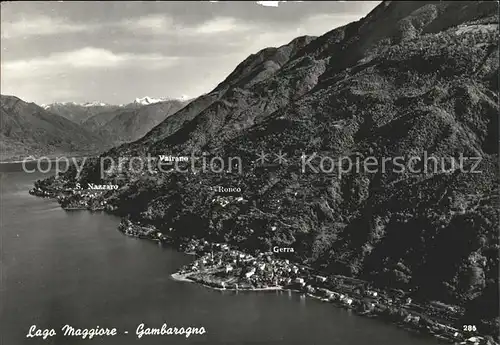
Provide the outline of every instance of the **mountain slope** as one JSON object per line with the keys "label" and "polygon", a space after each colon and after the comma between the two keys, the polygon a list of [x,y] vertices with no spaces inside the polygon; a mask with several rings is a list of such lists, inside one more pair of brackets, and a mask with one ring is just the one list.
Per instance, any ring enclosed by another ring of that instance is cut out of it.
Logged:
{"label": "mountain slope", "polygon": [[[220,135],[219,140],[228,137],[253,124],[256,117],[270,113],[288,102],[290,98],[302,93],[314,83],[314,74],[321,69],[322,61],[319,65],[313,62],[309,65],[305,64],[303,68],[306,72],[301,76],[289,77],[290,90],[285,87],[279,87],[276,81],[272,79],[293,55],[314,39],[314,37],[304,36],[293,40],[288,44],[278,48],[267,48],[249,57],[237,66],[235,70],[211,92],[194,100],[180,111],[169,117],[140,140],[132,144],[125,145],[120,149],[132,152],[140,152],[142,148],[166,138],[181,128],[186,131],[186,124],[193,120],[189,125],[189,135],[199,141],[198,145],[204,144]],[[153,154],[162,149],[149,148]],[[268,95],[273,93],[273,98],[270,103]]]}
{"label": "mountain slope", "polygon": [[33,103],[27,103],[14,96],[1,95],[1,125],[0,140],[2,144],[1,159],[18,158],[31,155],[35,156],[66,153],[80,153],[87,152],[96,153],[101,147],[106,146],[103,138],[88,131],[63,117],[50,113]]}
{"label": "mountain slope", "polygon": [[117,110],[105,111],[101,112],[86,119],[81,125],[91,131],[97,132],[116,116],[125,111],[130,111],[133,109],[115,109]]}
{"label": "mountain slope", "polygon": [[[149,148],[153,152],[158,153],[163,150],[181,146],[187,149],[198,149],[206,145],[213,147],[220,145],[220,141],[230,139],[236,133],[264,119],[268,115],[311,90],[318,83],[327,82],[329,78],[348,75],[351,68],[355,68],[359,60],[366,63],[386,47],[415,38],[420,33],[439,29],[444,26],[475,18],[492,7],[485,2],[478,5],[471,3],[465,4],[455,3],[445,4],[438,2],[423,5],[413,2],[392,6],[386,3],[373,11],[366,19],[335,30],[308,44],[312,38],[299,38],[287,45],[279,48],[268,48],[247,59],[223,82],[212,92],[222,96],[194,118],[189,124],[160,144]],[[140,145],[156,142],[173,131],[164,129],[170,125],[167,121],[156,130],[150,133]],[[186,116],[181,117],[186,120]]]}

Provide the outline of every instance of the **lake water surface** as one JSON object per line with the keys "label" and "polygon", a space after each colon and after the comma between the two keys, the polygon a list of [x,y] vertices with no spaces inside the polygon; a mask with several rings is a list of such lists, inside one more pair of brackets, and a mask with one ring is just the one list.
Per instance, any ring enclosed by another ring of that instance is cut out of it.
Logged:
{"label": "lake water surface", "polygon": [[[189,343],[212,344],[252,344],[409,345],[438,344],[434,339],[411,334],[378,320],[364,318],[322,302],[293,293],[281,292],[220,292],[189,283],[174,281],[170,276],[176,269],[190,261],[191,257],[148,241],[126,237],[116,230],[119,219],[111,215],[81,211],[65,212],[56,202],[31,196],[27,192],[42,174],[27,174],[20,171],[20,164],[1,165],[1,227],[0,231],[1,249],[0,345],[37,344],[184,344]],[[137,326],[142,323],[150,327],[160,327],[163,323],[179,327],[204,327],[207,332],[201,336],[148,336],[138,339],[136,335]],[[79,328],[114,327],[119,331],[117,336],[83,340],[78,338],[62,336],[61,327],[66,324]],[[46,340],[25,338],[31,325],[36,325],[40,328],[53,328],[59,334]]]}

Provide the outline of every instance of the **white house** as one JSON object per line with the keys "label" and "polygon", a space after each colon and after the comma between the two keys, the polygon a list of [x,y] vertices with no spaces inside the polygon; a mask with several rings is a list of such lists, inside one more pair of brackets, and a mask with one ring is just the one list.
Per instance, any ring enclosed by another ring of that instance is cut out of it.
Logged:
{"label": "white house", "polygon": [[246,278],[249,278],[255,274],[255,268],[252,268],[251,270],[246,273],[245,274]]}
{"label": "white house", "polygon": [[316,279],[320,282],[324,282],[328,279],[326,277],[320,276],[316,276]]}

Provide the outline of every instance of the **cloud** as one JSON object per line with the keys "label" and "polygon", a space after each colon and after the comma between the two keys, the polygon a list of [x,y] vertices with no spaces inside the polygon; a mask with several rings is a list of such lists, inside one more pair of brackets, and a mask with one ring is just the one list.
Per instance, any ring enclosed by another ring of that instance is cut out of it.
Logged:
{"label": "cloud", "polygon": [[149,69],[164,68],[173,65],[178,59],[174,57],[170,57],[157,54],[138,54],[124,53],[116,54],[109,50],[91,47],[86,47],[81,49],[67,52],[55,53],[48,56],[24,60],[17,60],[1,63],[2,79],[6,77],[16,79],[28,77],[38,77],[49,74],[56,74],[77,69],[114,68],[131,66]]}
{"label": "cloud", "polygon": [[250,30],[251,28],[247,25],[242,23],[238,23],[234,18],[224,17],[219,17],[201,24],[193,29],[192,32],[194,34],[217,34],[225,32],[229,32],[234,33],[237,31],[241,32],[242,31]]}
{"label": "cloud", "polygon": [[181,37],[205,35],[212,35],[224,33],[234,33],[251,30],[252,26],[242,21],[237,21],[235,18],[219,16],[205,21],[193,26],[186,26],[175,23],[173,19],[165,15],[150,15],[132,19],[128,19],[114,24],[108,24],[133,33],[138,34],[168,35]]}
{"label": "cloud", "polygon": [[32,36],[53,35],[58,35],[66,33],[74,33],[94,30],[98,26],[91,24],[79,24],[69,23],[62,19],[43,16],[40,16],[28,19],[22,18],[14,22],[2,21],[1,30],[1,38],[4,39]]}
{"label": "cloud", "polygon": [[169,30],[173,30],[174,28],[173,20],[165,15],[151,15],[147,16],[144,16],[132,19],[127,19],[113,25],[120,27],[126,30],[134,32],[150,34],[166,34]]}
{"label": "cloud", "polygon": [[65,1],[61,2],[12,2],[2,3],[1,48],[1,87],[3,91],[43,103],[67,100],[82,101],[98,99],[110,103],[123,103],[140,95],[160,96],[179,96],[183,93],[192,96],[208,92],[229,74],[242,60],[266,47],[283,45],[300,35],[320,35],[336,27],[359,19],[375,6],[377,2],[312,2],[284,1],[248,2],[220,1],[216,3],[202,2],[97,2]]}

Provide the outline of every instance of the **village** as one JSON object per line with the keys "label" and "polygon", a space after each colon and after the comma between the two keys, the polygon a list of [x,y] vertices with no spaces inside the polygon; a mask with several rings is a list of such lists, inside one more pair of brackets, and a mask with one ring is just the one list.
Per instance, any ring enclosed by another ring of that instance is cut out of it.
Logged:
{"label": "village", "polygon": [[263,252],[253,255],[238,250],[224,243],[211,243],[199,240],[192,240],[182,246],[183,251],[197,255],[197,259],[172,276],[176,279],[193,281],[208,287],[223,290],[253,291],[274,290],[289,290],[304,294],[335,305],[335,306],[352,310],[358,314],[368,317],[376,317],[395,324],[406,329],[431,335],[447,343],[462,344],[497,344],[491,339],[487,339],[476,334],[475,327],[456,326],[459,315],[464,311],[458,307],[436,302],[420,304],[412,300],[408,293],[398,290],[385,291],[374,288],[366,281],[338,275],[326,275],[305,266],[296,264],[271,252]]}
{"label": "village", "polygon": [[119,231],[128,236],[142,239],[146,239],[162,243],[171,243],[170,239],[155,228],[151,226],[145,226],[139,225],[133,222],[126,218],[122,218],[122,219],[118,227]]}
{"label": "village", "polygon": [[112,212],[116,209],[106,201],[106,193],[116,189],[116,186],[112,185],[91,185],[86,190],[77,185],[76,188],[69,188],[65,187],[66,181],[63,179],[58,179],[52,178],[52,183],[49,189],[46,185],[41,185],[39,181],[35,182],[35,187],[29,191],[29,194],[41,197],[54,199],[60,204],[63,209],[68,211],[73,210],[106,211]]}
{"label": "village", "polygon": [[110,208],[110,204],[109,206],[103,195],[104,190],[95,190],[90,189],[86,190],[73,190],[66,194],[58,196],[57,199],[61,206],[65,210],[82,210],[99,211],[103,211]]}

